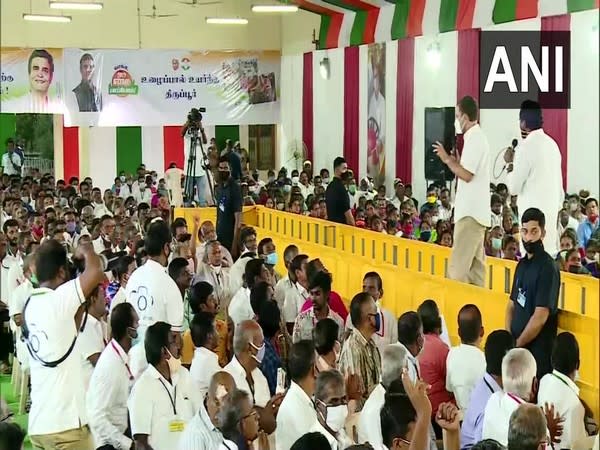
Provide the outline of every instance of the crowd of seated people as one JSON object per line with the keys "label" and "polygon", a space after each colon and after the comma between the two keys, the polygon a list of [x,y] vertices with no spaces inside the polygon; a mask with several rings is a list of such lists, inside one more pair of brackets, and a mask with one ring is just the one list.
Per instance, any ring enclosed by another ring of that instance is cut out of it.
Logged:
{"label": "crowd of seated people", "polygon": [[[484,330],[482,313],[476,305],[466,304],[457,315],[460,345],[451,346],[445,319],[434,299],[424,299],[419,308],[397,317],[383,305],[384,285],[378,272],[363,273],[362,290],[345,303],[336,291],[336,280],[319,259],[294,245],[279,249],[268,236],[258,241],[256,230],[245,226],[231,248],[220,243],[213,222],[171,218],[171,197],[158,173],[140,165],[135,178],[123,172],[104,193],[90,178],[57,181],[51,176],[2,176],[1,290],[0,311],[10,324],[10,333],[2,332],[2,373],[10,373],[9,362],[31,374],[28,438],[35,448],[192,450],[199,449],[339,449],[358,448],[427,450],[442,447],[451,450],[485,447],[493,438],[496,448],[537,449],[540,442],[561,444],[561,448],[590,448],[597,430],[590,408],[581,401],[576,381],[580,364],[577,338],[567,332],[556,337],[551,354],[553,371],[537,379],[536,361],[527,349],[515,347],[515,336],[504,330]],[[385,187],[374,190],[366,177],[356,186],[353,176],[346,183],[357,225],[383,233],[452,247],[452,208],[450,192],[445,187],[429,186],[424,205],[412,198],[411,186],[395,181],[394,199],[386,199]],[[256,176],[241,176],[246,202],[326,219],[323,195],[330,178],[326,168],[315,176],[309,163],[300,171],[271,173],[265,183]],[[574,210],[569,196],[564,234],[565,270],[598,264],[597,206],[591,197]],[[500,184],[490,196],[494,225],[486,239],[486,250],[496,257],[519,259],[519,240],[514,201]],[[25,436],[3,405],[0,411],[0,448],[19,449]],[[280,257],[285,264],[286,274],[275,270]],[[570,232],[577,220],[578,234]]]}

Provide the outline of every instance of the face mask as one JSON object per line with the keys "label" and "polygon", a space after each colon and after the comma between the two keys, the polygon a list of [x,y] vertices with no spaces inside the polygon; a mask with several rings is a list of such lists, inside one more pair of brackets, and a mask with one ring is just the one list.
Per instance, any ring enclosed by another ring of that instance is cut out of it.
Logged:
{"label": "face mask", "polygon": [[268,178],[268,182],[271,183],[275,181],[275,177],[273,176],[269,176]]}
{"label": "face mask", "polygon": [[29,197],[25,196],[24,196],[22,197],[21,198],[22,202],[27,203],[29,202]]}
{"label": "face mask", "polygon": [[431,231],[429,230],[423,230],[425,231],[421,231],[420,238],[420,240],[424,242],[428,242],[430,240],[431,236]]}
{"label": "face mask", "polygon": [[569,272],[573,274],[580,274],[581,272],[582,266],[580,265],[570,265],[568,269]]}
{"label": "face mask", "polygon": [[538,241],[528,242],[523,241],[523,246],[527,253],[534,255],[537,253],[544,250],[542,240],[536,240]]}
{"label": "face mask", "polygon": [[128,329],[127,329],[129,337],[134,341],[138,339],[138,330],[132,327],[128,327]]}
{"label": "face mask", "polygon": [[283,187],[283,191],[286,193],[292,192],[291,191],[292,186],[287,184],[286,183]]}
{"label": "face mask", "polygon": [[502,239],[500,238],[492,238],[491,240],[492,248],[495,250],[500,250],[502,246]]}
{"label": "face mask", "polygon": [[277,203],[277,210],[283,211],[285,206],[284,203]]}
{"label": "face mask", "polygon": [[436,196],[428,196],[427,199],[427,203],[431,204],[435,204],[437,199]]}
{"label": "face mask", "polygon": [[124,176],[120,176],[119,178],[122,183],[124,183],[126,181],[126,177]]}
{"label": "face mask", "polygon": [[460,135],[460,134],[464,134],[462,123],[460,119],[461,118],[455,118],[454,127],[455,125],[455,134]]}
{"label": "face mask", "polygon": [[59,203],[60,206],[63,207],[67,206],[68,202],[69,201],[65,198],[60,198]]}
{"label": "face mask", "polygon": [[77,225],[75,222],[67,222],[66,225],[66,231],[69,233],[73,233],[76,231]]}
{"label": "face mask", "polygon": [[224,182],[228,180],[230,176],[230,172],[228,171],[219,171],[219,179],[223,182]]}
{"label": "face mask", "polygon": [[374,325],[376,333],[377,332],[379,332],[381,328],[381,315],[379,311],[378,312],[374,317],[375,321],[375,325]]}
{"label": "face mask", "polygon": [[278,254],[276,253],[269,253],[271,254],[267,254],[265,258],[265,262],[267,265],[271,265],[274,266],[277,264],[278,260]]}
{"label": "face mask", "polygon": [[588,218],[591,223],[595,223],[597,221],[598,217],[598,215],[596,214],[592,214],[588,216]]}
{"label": "face mask", "polygon": [[38,282],[36,274],[32,273],[30,277],[30,281],[34,286],[38,285]]}
{"label": "face mask", "polygon": [[248,343],[255,349],[258,350],[258,351],[257,355],[251,355],[252,358],[259,364],[261,364],[265,354],[265,346],[264,344],[260,347],[255,346],[252,342]]}
{"label": "face mask", "polygon": [[329,183],[329,179],[330,178],[326,177],[322,179],[322,183],[325,185],[327,185]]}
{"label": "face mask", "polygon": [[439,222],[439,216],[435,215],[437,216],[432,216],[432,222],[434,225],[437,224],[438,220]]}
{"label": "face mask", "polygon": [[299,183],[299,177],[292,177],[292,182],[295,186],[296,185]]}
{"label": "face mask", "polygon": [[521,137],[523,140],[526,139],[529,133],[528,131],[521,129],[520,128]]}
{"label": "face mask", "polygon": [[578,204],[574,202],[572,203],[570,203],[569,206],[570,211],[573,212],[577,211],[578,207]]}
{"label": "face mask", "polygon": [[182,365],[181,360],[177,358],[173,357],[173,356],[167,348],[167,352],[168,352],[170,357],[167,361],[170,371],[171,375],[175,375],[180,369]]}
{"label": "face mask", "polygon": [[337,433],[344,427],[345,422],[348,415],[348,409],[347,405],[340,405],[338,406],[327,406],[327,416],[326,423],[331,430]]}

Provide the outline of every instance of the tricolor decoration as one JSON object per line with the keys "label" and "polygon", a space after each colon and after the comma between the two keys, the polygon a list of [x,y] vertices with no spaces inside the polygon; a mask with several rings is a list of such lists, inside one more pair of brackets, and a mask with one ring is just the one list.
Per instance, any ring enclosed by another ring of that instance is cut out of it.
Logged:
{"label": "tricolor decoration", "polygon": [[598,8],[599,0],[293,0],[300,8],[321,15],[319,42],[320,49],[359,45],[451,31],[485,27],[496,24],[544,16],[564,14]]}

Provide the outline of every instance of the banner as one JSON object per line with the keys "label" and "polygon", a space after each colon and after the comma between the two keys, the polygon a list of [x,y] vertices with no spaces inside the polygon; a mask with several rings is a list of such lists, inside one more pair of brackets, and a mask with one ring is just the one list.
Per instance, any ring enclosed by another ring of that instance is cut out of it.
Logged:
{"label": "banner", "polygon": [[[50,83],[36,83],[28,71],[28,60],[33,50],[15,49],[2,49],[2,93],[0,109],[4,112],[43,112],[64,113],[65,126],[159,126],[184,124],[191,108],[205,108],[204,125],[279,124],[280,104],[279,99],[280,53],[276,51],[246,52],[211,52],[180,50],[84,50],[71,48],[62,50],[35,50],[52,54],[54,58],[54,73]],[[34,101],[25,97],[37,87],[46,87],[46,102]]]}
{"label": "banner", "polygon": [[1,71],[0,76],[0,112],[29,113],[60,113],[64,112],[63,93],[63,49],[38,49],[2,48],[0,62]]}
{"label": "banner", "polygon": [[367,90],[368,94],[367,123],[367,139],[368,151],[367,170],[368,176],[372,178],[376,186],[384,184],[385,180],[385,124],[386,120],[385,99],[385,73],[386,69],[385,50],[385,43],[373,44],[368,47],[368,59],[369,63],[367,68],[368,72],[367,77],[368,86]]}

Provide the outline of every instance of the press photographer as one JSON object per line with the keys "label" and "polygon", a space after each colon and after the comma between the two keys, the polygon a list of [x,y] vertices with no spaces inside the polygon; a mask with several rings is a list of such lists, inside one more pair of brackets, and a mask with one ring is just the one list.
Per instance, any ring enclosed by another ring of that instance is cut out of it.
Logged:
{"label": "press photographer", "polygon": [[201,112],[205,112],[205,108],[192,108],[187,117],[187,121],[182,128],[182,135],[185,141],[185,160],[187,164],[184,194],[186,195],[186,203],[190,204],[193,200],[201,207],[214,205],[212,190],[212,181],[210,178],[210,168],[208,160],[203,148],[208,142],[202,122],[203,118]]}
{"label": "press photographer", "polygon": [[85,326],[88,304],[87,299],[105,279],[106,260],[94,253],[91,243],[78,246],[74,256],[75,264],[83,270],[78,277],[72,279],[65,248],[57,241],[52,239],[41,245],[36,254],[36,274],[40,287],[33,290],[31,297],[26,301],[23,313],[23,336],[31,356],[31,397],[32,403],[29,419],[29,431],[33,445],[40,448],[59,448],[67,444],[82,450],[94,449],[94,444],[87,422],[85,407],[85,392],[80,352],[74,350],[79,332]]}

